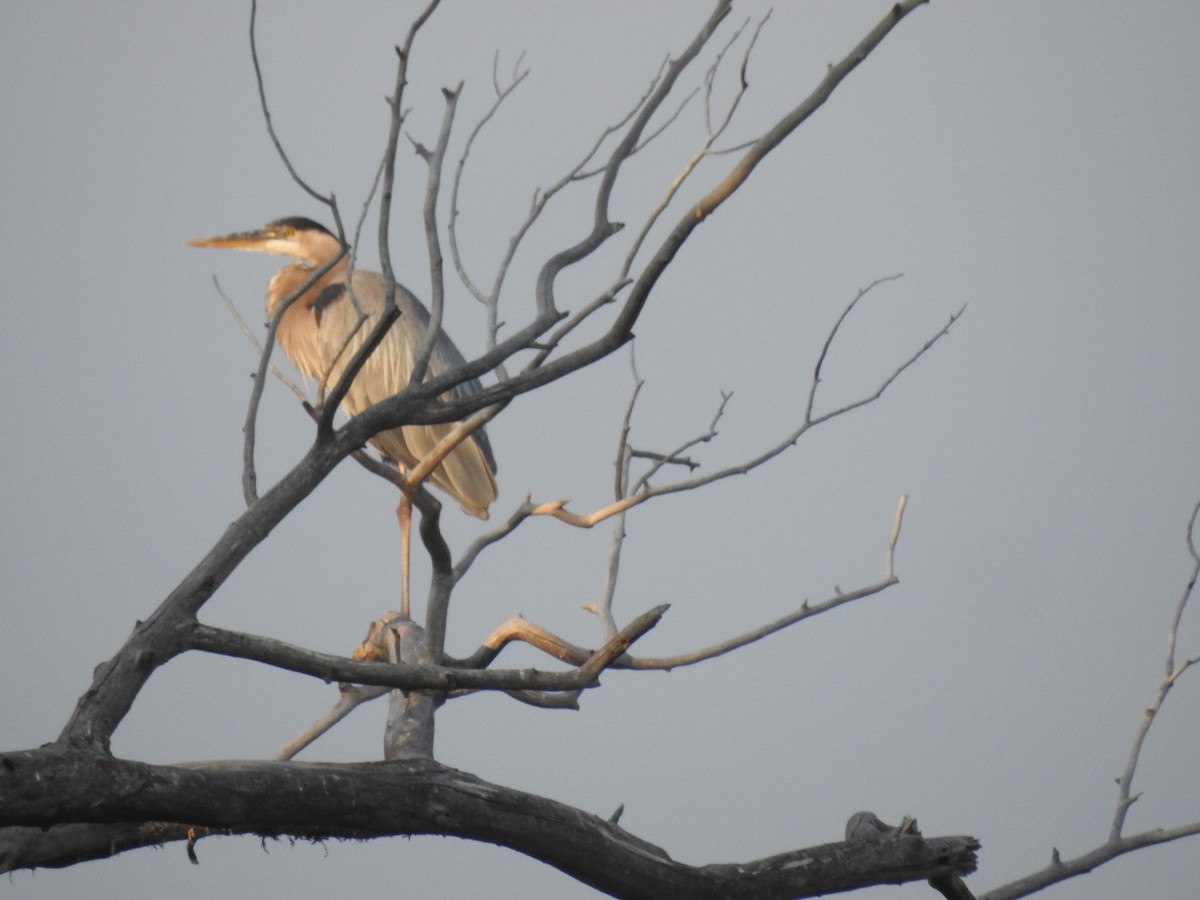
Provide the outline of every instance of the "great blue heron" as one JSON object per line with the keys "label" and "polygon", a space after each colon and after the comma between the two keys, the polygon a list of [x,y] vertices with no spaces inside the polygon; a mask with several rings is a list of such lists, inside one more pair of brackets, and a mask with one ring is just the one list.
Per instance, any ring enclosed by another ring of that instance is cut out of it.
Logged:
{"label": "great blue heron", "polygon": [[[382,313],[385,302],[385,279],[378,273],[354,270],[352,284],[354,297],[367,319],[361,324],[347,285],[348,256],[342,258],[285,310],[276,330],[281,347],[298,369],[324,386],[334,386]],[[300,216],[276,220],[257,230],[189,241],[189,245],[279,254],[299,260],[278,271],[270,281],[266,296],[267,315],[273,319],[282,301],[296,292],[320,268],[343,251],[339,239],[318,223]],[[394,298],[401,315],[360,370],[341,403],[343,410],[352,416],[406,388],[418,349],[429,323],[429,312],[408,290],[397,284]],[[481,427],[452,450],[427,478],[455,499],[466,512],[486,520],[489,506],[497,497],[496,464],[488,438]],[[451,424],[407,425],[378,434],[372,441],[382,454],[404,468],[414,467],[455,426]],[[444,332],[438,332],[427,371],[433,377],[465,364],[464,357]],[[442,399],[459,399],[482,390],[478,379],[472,379],[448,391]],[[407,572],[407,503],[402,503],[401,515]]]}

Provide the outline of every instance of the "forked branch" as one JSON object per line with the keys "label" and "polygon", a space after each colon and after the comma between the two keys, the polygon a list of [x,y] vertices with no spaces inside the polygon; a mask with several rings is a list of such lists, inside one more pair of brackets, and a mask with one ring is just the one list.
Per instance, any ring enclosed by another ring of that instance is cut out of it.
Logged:
{"label": "forked branch", "polygon": [[[583,239],[553,255],[540,270],[535,291],[538,312],[534,320],[459,369],[410,388],[354,418],[339,435],[343,443],[357,445],[379,432],[403,423],[428,424],[460,420],[478,409],[513,398],[564,377],[611,354],[631,338],[633,326],[656,283],[698,224],[738,189],[758,163],[825,102],[840,83],[855,69],[899,22],[925,0],[907,0],[894,6],[879,24],[842,61],[832,67],[815,91],[753,145],[733,171],[670,231],[634,283],[608,331],[590,343],[549,360],[540,352],[522,371],[471,396],[444,404],[436,399],[454,385],[498,367],[515,354],[536,346],[535,342],[561,317],[554,300],[554,284],[561,271],[595,253],[619,228],[608,217],[611,193],[625,161],[644,135],[651,117],[662,107],[682,72],[706,45],[729,10],[729,2],[720,3],[689,45],[668,67],[610,155],[596,190],[592,229]],[[607,302],[612,288],[600,295]]]}
{"label": "forked branch", "polygon": [[[641,670],[669,670],[706,661],[753,643],[807,619],[830,611],[845,604],[881,593],[899,582],[894,570],[895,551],[899,538],[908,496],[902,496],[897,506],[890,535],[886,544],[884,577],[880,581],[846,592],[836,589],[833,596],[817,603],[803,601],[798,609],[791,613],[743,634],[732,637],[717,644],[669,657],[639,658],[627,654],[613,661],[609,668]],[[457,662],[466,667],[487,666],[507,644],[515,640],[525,641],[561,661],[576,666],[581,665],[594,651],[573,644],[521,619],[511,620],[499,629],[469,658]]]}
{"label": "forked branch", "polygon": [[[646,473],[631,483],[617,484],[621,494],[612,502],[582,515],[569,510],[565,499],[536,503],[528,497],[497,529],[478,538],[468,549],[455,567],[456,581],[464,575],[480,552],[508,535],[530,517],[548,516],[575,527],[588,528],[620,515],[645,502],[665,495],[696,490],[712,483],[751,472],[793,447],[810,430],[880,399],[889,386],[947,335],[964,310],[960,309],[949,317],[945,324],[886,376],[872,393],[815,416],[813,408],[822,378],[822,366],[842,323],[863,297],[875,287],[900,276],[879,279],[857,293],[838,317],[827,336],[813,373],[802,421],[779,441],[750,459],[710,472],[692,475],[677,481],[652,486],[648,481],[670,462],[679,459],[691,449],[716,437],[716,427],[730,398],[725,394],[707,431],[681,443],[667,452],[656,455]],[[629,464],[623,459],[628,443],[628,420],[632,413],[632,405],[626,411],[615,465],[620,469]],[[630,401],[636,401],[638,388]]]}
{"label": "forked branch", "polygon": [[1200,821],[1169,828],[1158,828],[1127,836],[1123,834],[1127,812],[1141,795],[1132,793],[1132,784],[1146,738],[1169,693],[1184,673],[1200,661],[1200,655],[1179,662],[1176,655],[1180,624],[1200,576],[1200,559],[1195,540],[1195,529],[1200,512],[1200,501],[1193,508],[1186,530],[1186,545],[1193,564],[1169,623],[1164,675],[1149,706],[1145,709],[1134,736],[1124,771],[1117,780],[1118,794],[1114,816],[1106,842],[1074,859],[1063,860],[1057,849],[1053,850],[1050,863],[1039,871],[988,892],[979,900],[1014,900],[1037,892],[1048,886],[1092,871],[1099,866],[1132,851],[1200,834]]}

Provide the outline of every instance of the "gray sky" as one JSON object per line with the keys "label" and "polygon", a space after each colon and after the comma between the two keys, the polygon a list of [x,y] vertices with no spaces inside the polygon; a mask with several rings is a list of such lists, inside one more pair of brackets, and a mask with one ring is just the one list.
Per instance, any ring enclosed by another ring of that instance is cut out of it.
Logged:
{"label": "gray sky", "polygon": [[[638,326],[638,371],[648,381],[634,419],[636,444],[661,451],[705,430],[723,390],[735,392],[717,441],[700,452],[706,468],[738,462],[781,439],[800,415],[815,354],[843,305],[875,277],[905,273],[863,301],[831,355],[820,406],[867,393],[965,302],[968,310],[951,334],[871,408],[822,428],[752,476],[647,505],[630,517],[617,609],[626,618],[664,601],[673,609],[638,650],[658,656],[705,645],[878,577],[897,496],[911,494],[894,589],[704,666],[663,674],[610,673],[576,713],[539,712],[493,696],[458,700],[439,716],[439,760],[604,815],[625,803],[624,826],[687,862],[738,861],[838,838],[851,812],[917,816],[927,834],[974,833],[983,843],[978,892],[1102,841],[1133,732],[1158,683],[1166,626],[1189,569],[1183,527],[1200,492],[1196,256],[1200,241],[1200,7],[1192,3],[1028,2],[936,4],[918,11],[688,244]],[[261,322],[264,285],[279,261],[186,249],[185,240],[320,210],[290,182],[264,132],[249,59],[245,2],[15,5],[0,32],[1,166],[7,326],[1,333],[4,628],[0,633],[0,746],[29,748],[54,738],[92,675],[240,511],[241,428],[254,358],[212,287],[214,272],[250,322]],[[522,52],[532,73],[472,154],[460,204],[463,248],[474,276],[487,280],[536,187],[550,184],[637,98],[663,58],[690,39],[708,4],[580,4],[448,2],[415,50],[408,132],[432,144],[444,87],[464,80],[456,147],[490,102],[493,53],[507,70]],[[594,892],[510,851],[436,838],[308,847],[227,839],[202,842],[195,868],[178,845],[58,872],[17,873],[7,887],[16,898],[323,896],[389,887],[408,896],[590,897]],[[261,55],[277,127],[302,172],[355,219],[383,147],[395,55],[415,3],[262,3]],[[205,621],[347,653],[373,618],[398,603],[393,492],[349,463],[332,476],[244,565],[204,610]],[[247,664],[189,655],[158,672],[113,741],[118,754],[154,761],[269,756],[333,700],[333,688]],[[501,519],[529,492],[587,511],[609,498],[612,454],[631,381],[625,354],[512,406],[490,429],[500,465]],[[482,558],[452,607],[450,652],[465,653],[516,611],[580,644],[597,642],[596,622],[579,608],[599,594],[610,534],[536,520]],[[780,3],[761,37],[735,134],[743,138],[795,103],[888,7],[888,3]],[[1200,819],[1193,750],[1200,735],[1200,684],[1184,679],[1146,745],[1129,832]],[[1047,894],[1059,898],[1194,897],[1196,842],[1142,852]],[[634,162],[613,214],[635,228],[703,137],[697,110],[686,111],[671,133]],[[503,315],[524,322],[536,265],[586,228],[588,194],[576,191],[537,228],[512,272]],[[262,480],[282,475],[308,447],[312,428],[289,394],[273,384],[260,420]],[[401,280],[428,296],[418,205],[424,169],[404,154],[394,224]],[[384,708],[365,708],[304,754],[307,759],[378,759]],[[447,325],[468,355],[483,347],[482,310],[451,281]],[[576,309],[611,274],[617,248],[559,285],[562,304]],[[487,526],[454,514],[446,524],[456,550]],[[1183,655],[1200,654],[1200,621],[1194,613],[1180,634]],[[926,897],[923,884],[869,896]],[[760,17],[766,6],[746,2],[733,18]],[[728,157],[700,171],[710,185]],[[518,651],[504,663],[546,664]]]}

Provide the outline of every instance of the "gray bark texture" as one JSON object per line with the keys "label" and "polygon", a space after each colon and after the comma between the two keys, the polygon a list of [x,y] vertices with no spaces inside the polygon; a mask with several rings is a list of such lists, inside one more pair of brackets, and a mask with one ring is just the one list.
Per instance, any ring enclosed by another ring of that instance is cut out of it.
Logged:
{"label": "gray bark texture", "polygon": [[49,745],[37,750],[0,754],[0,872],[38,866],[64,866],[141,846],[186,839],[190,856],[196,839],[215,834],[253,834],[311,839],[364,839],[390,835],[435,834],[497,843],[536,858],[609,895],[625,898],[752,898],[758,900],[810,897],[869,886],[968,874],[975,869],[977,840],[964,836],[927,838],[908,833],[826,844],[740,864],[686,865],[610,821],[554,801],[495,785],[429,760],[346,764],[235,761],[164,766],[121,760],[95,750]]}

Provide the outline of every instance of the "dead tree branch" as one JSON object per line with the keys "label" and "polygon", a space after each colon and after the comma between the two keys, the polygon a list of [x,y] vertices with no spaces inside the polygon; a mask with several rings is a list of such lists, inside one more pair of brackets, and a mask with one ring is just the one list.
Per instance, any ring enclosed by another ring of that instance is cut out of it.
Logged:
{"label": "dead tree branch", "polygon": [[1132,851],[1200,834],[1200,821],[1169,828],[1158,828],[1125,837],[1123,830],[1128,810],[1142,795],[1131,793],[1133,780],[1146,738],[1169,693],[1184,673],[1200,661],[1200,656],[1179,662],[1176,655],[1179,627],[1200,575],[1200,559],[1195,540],[1195,528],[1200,512],[1199,502],[1193,507],[1186,530],[1186,545],[1193,564],[1172,615],[1168,630],[1164,676],[1136,730],[1124,772],[1116,780],[1118,795],[1113,820],[1105,843],[1073,859],[1063,860],[1057,849],[1053,849],[1050,863],[1039,871],[988,892],[979,900],[1014,900],[1037,892],[1051,885],[1092,871],[1099,866]]}
{"label": "dead tree branch", "polygon": [[[495,316],[486,352],[454,370],[423,380],[419,370],[404,391],[334,429],[334,413],[364,362],[394,321],[396,281],[390,256],[389,224],[405,90],[416,35],[439,4],[432,0],[412,24],[398,58],[387,144],[380,170],[379,245],[390,310],[382,316],[315,411],[317,439],[294,468],[260,495],[253,470],[254,424],[284,300],[267,331],[248,415],[244,478],[247,509],[95,675],[55,744],[0,755],[0,862],[6,870],[31,865],[59,865],[153,842],[186,839],[191,854],[198,838],[220,832],[325,838],[430,833],[492,841],[531,855],[609,893],[624,897],[805,897],[875,884],[967,874],[974,868],[977,842],[967,837],[923,839],[907,832],[876,844],[837,842],[738,865],[686,866],[611,822],[550,801],[502,788],[426,760],[359,765],[322,765],[287,762],[218,762],[153,766],[112,757],[109,742],[156,668],[193,649],[256,661],[328,680],[352,683],[332,711],[282,752],[289,756],[365,700],[389,690],[398,704],[405,690],[434,705],[472,690],[505,690],[527,703],[569,706],[609,668],[638,668],[629,647],[666,612],[659,606],[618,630],[613,621],[599,650],[582,652],[570,672],[491,671],[482,657],[470,668],[448,664],[443,655],[448,598],[472,553],[455,565],[439,528],[440,503],[422,491],[420,531],[435,570],[424,631],[405,621],[388,627],[386,662],[351,660],[198,623],[201,609],[254,548],[345,459],[383,431],[406,425],[469,421],[451,436],[456,441],[514,399],[604,359],[626,343],[658,280],[698,225],[743,184],[757,164],[803,122],[921,0],[900,2],[806,99],[751,145],[742,158],[663,238],[638,274],[629,262],[572,317],[560,310],[555,286],[561,273],[594,255],[622,226],[609,215],[614,191],[629,159],[664,131],[689,101],[678,102],[680,80],[698,61],[730,11],[732,0],[720,0],[680,53],[670,58],[629,114],[601,139],[563,184],[587,178],[587,163],[608,147],[608,156],[594,173],[591,219],[547,258],[536,276],[531,317],[501,341]],[[632,480],[632,448],[623,436],[616,503],[589,516],[574,516],[558,504],[524,504],[509,520],[508,531],[530,515],[549,514],[591,525],[655,495],[697,487],[766,462],[811,426],[849,410],[853,405],[807,420],[785,443],[744,464],[666,487],[651,487],[648,478],[705,437],[651,459],[649,472]],[[426,222],[436,324],[440,315],[442,261],[435,212],[454,106],[450,95],[437,148],[428,159]],[[894,584],[891,563],[899,529],[899,512],[884,582],[827,601],[714,648],[640,667],[668,668],[722,653],[807,617]],[[323,198],[300,179],[274,133],[254,39],[256,5],[251,18],[252,52],[267,131],[298,186],[330,207],[344,251],[332,265],[350,253],[334,197]],[[570,346],[575,326],[611,303],[614,316],[598,337]],[[488,302],[497,303],[508,263],[548,195],[545,191],[511,241]],[[501,380],[468,398],[446,401],[449,389],[495,369]],[[712,76],[707,89],[710,136],[722,134],[736,110],[746,82],[743,59],[740,90],[723,118],[712,119]],[[414,751],[394,730],[386,737],[390,759]],[[512,629],[562,655],[576,655],[568,644]],[[506,362],[521,353],[523,368],[505,378]],[[879,388],[878,395],[924,351],[920,351]],[[396,713],[388,725],[404,727],[404,716]]]}
{"label": "dead tree branch", "polygon": [[[639,658],[626,655],[611,662],[610,667],[615,669],[666,670],[694,664],[720,656],[755,642],[809,618],[822,614],[845,604],[878,594],[900,581],[894,571],[894,557],[908,496],[902,496],[897,507],[893,524],[886,548],[884,578],[878,582],[848,592],[836,591],[833,597],[815,604],[804,601],[798,610],[748,632],[707,647],[669,657]],[[509,642],[521,639],[563,662],[579,667],[594,651],[574,645],[521,619],[511,620],[499,629],[469,658],[457,662],[468,668],[487,666]]]}
{"label": "dead tree branch", "polygon": [[[4,755],[0,777],[0,826],[20,826],[0,831],[0,872],[25,866],[23,842],[34,828],[48,827],[55,840],[39,841],[41,865],[65,865],[82,858],[97,858],[138,843],[126,822],[186,821],[207,830],[322,838],[361,838],[416,834],[441,834],[501,844],[542,861],[603,892],[622,898],[744,898],[750,900],[808,897],[878,884],[923,880],[946,873],[967,874],[975,869],[976,839],[963,836],[924,839],[907,833],[885,841],[835,842],[740,864],[685,865],[610,821],[550,800],[492,784],[428,760],[348,765],[266,762],[225,762],[156,766],[55,747]],[[39,772],[48,797],[13,789]],[[169,829],[147,832],[142,844],[181,839]],[[57,859],[46,852],[48,844],[58,851]]]}

